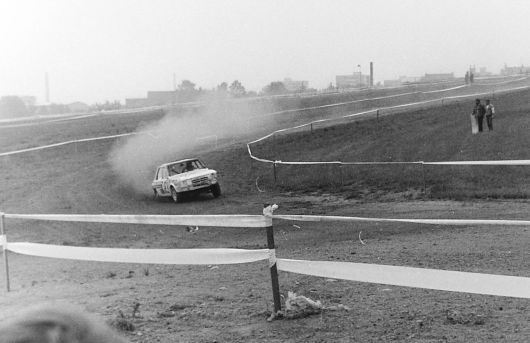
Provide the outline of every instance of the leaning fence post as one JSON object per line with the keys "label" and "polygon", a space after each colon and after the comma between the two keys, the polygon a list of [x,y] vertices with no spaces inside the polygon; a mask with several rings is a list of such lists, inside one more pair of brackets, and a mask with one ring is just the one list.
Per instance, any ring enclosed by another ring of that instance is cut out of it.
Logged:
{"label": "leaning fence post", "polygon": [[274,302],[274,311],[271,317],[274,318],[278,313],[281,309],[281,303],[279,287],[277,264],[275,252],[274,234],[273,229],[271,216],[272,216],[274,210],[279,207],[276,204],[272,205],[265,204],[264,206],[263,213],[267,222],[266,232],[267,236],[267,244],[269,251],[269,266],[271,278],[273,298]]}
{"label": "leaning fence post", "polygon": [[5,276],[6,284],[6,291],[9,292],[10,290],[9,270],[8,266],[7,245],[7,241],[5,233],[5,215],[4,213],[0,213],[0,243],[3,247],[3,257],[5,273],[6,277]]}
{"label": "leaning fence post", "polygon": [[340,184],[342,188],[344,186],[343,173],[342,166],[343,166],[342,162],[339,162],[338,167],[339,165],[340,180]]}
{"label": "leaning fence post", "polygon": [[421,163],[422,168],[422,172],[423,188],[423,192],[425,196],[426,193],[426,184],[425,169],[425,165],[423,161]]}

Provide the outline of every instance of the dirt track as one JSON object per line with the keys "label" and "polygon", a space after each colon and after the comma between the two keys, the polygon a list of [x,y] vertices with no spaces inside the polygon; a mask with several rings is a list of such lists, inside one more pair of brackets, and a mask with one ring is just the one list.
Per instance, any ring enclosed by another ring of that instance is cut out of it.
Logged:
{"label": "dirt track", "polygon": [[[63,301],[77,304],[113,320],[120,309],[129,316],[135,303],[140,303],[139,318],[131,319],[137,330],[125,333],[132,341],[241,342],[359,342],[382,341],[424,342],[471,342],[498,341],[525,342],[530,340],[528,300],[453,293],[324,279],[280,272],[280,286],[283,295],[292,290],[328,305],[345,304],[352,311],[328,311],[320,315],[295,320],[265,321],[272,301],[266,262],[232,266],[150,266],[43,259],[11,254],[10,259],[13,292],[0,296],[0,318],[8,317],[13,310],[44,301]],[[440,218],[493,218],[528,219],[530,203],[523,201],[482,201],[464,202],[444,201],[376,202],[317,192],[293,193],[257,192],[244,146],[240,143],[223,148],[222,153],[204,153],[204,158],[212,167],[221,171],[224,196],[214,200],[206,194],[177,205],[170,202],[154,202],[148,196],[135,194],[120,184],[107,162],[107,154],[113,142],[105,141],[78,146],[76,151],[73,146],[1,159],[0,209],[8,213],[57,213],[234,214],[239,213],[260,214],[263,202],[274,202],[280,205],[279,213]],[[275,222],[276,240],[280,257],[375,263],[524,276],[530,277],[530,258],[527,246],[530,236],[528,228],[504,227],[444,227],[404,224],[298,224],[300,229],[287,222]],[[251,248],[265,247],[265,233],[254,229],[227,229],[201,228],[195,233],[189,233],[183,227],[110,225],[19,221],[8,220],[8,240],[87,246],[159,248],[229,247]],[[87,120],[82,125],[94,131],[99,122]],[[19,140],[3,146],[5,150],[20,147]],[[36,135],[26,139],[41,143],[42,137]],[[57,135],[68,134],[67,130],[56,130]],[[134,130],[136,119],[125,130]],[[358,239],[361,230],[364,246]]]}

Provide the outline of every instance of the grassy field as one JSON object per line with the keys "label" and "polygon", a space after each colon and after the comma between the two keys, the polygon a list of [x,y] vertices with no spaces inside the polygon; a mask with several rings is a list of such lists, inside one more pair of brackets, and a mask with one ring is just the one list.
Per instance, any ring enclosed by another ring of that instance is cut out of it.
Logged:
{"label": "grassy field", "polygon": [[[498,96],[494,101],[498,113],[494,119],[494,131],[489,133],[484,120],[485,132],[473,136],[470,131],[469,115],[474,102],[450,104],[383,117],[378,120],[370,119],[297,133],[268,139],[252,146],[254,155],[272,160],[289,161],[321,161],[368,162],[372,161],[387,162],[485,160],[514,159],[529,159],[528,149],[530,138],[526,133],[530,127],[530,95],[527,90]],[[527,198],[530,194],[530,188],[526,181],[530,175],[530,168],[523,166],[434,166],[408,165],[295,166],[277,165],[277,185],[287,190],[331,189],[347,193],[353,197],[378,193],[401,193],[406,197],[414,197],[421,194],[425,183],[428,196],[434,198]],[[271,183],[270,172],[263,171]]]}

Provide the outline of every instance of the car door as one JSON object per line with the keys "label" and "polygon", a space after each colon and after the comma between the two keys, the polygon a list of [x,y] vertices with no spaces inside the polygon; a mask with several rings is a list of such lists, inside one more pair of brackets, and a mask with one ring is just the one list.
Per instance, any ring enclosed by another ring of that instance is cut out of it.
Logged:
{"label": "car door", "polygon": [[170,192],[170,183],[168,170],[166,166],[162,167],[159,173],[159,175],[161,182],[161,189],[164,194],[169,194]]}
{"label": "car door", "polygon": [[159,167],[156,172],[155,175],[155,177],[152,183],[152,187],[158,194],[162,194],[162,180],[160,179],[162,167]]}

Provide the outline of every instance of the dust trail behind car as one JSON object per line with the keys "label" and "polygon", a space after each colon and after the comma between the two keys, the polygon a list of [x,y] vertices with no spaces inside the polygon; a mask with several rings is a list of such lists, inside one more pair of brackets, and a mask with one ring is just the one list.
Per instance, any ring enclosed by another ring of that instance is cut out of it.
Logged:
{"label": "dust trail behind car", "polygon": [[163,163],[185,158],[195,157],[196,148],[200,145],[204,146],[204,142],[197,139],[202,137],[213,136],[219,139],[237,137],[250,134],[254,131],[260,129],[254,127],[249,120],[251,116],[260,110],[260,105],[251,105],[239,101],[236,106],[225,100],[217,100],[209,103],[196,113],[189,112],[185,113],[173,111],[169,111],[165,117],[155,123],[147,124],[137,128],[138,132],[144,132],[144,134],[135,135],[117,142],[110,153],[109,160],[119,182],[125,186],[130,187],[137,193],[148,195],[152,195],[151,183],[156,167]]}

